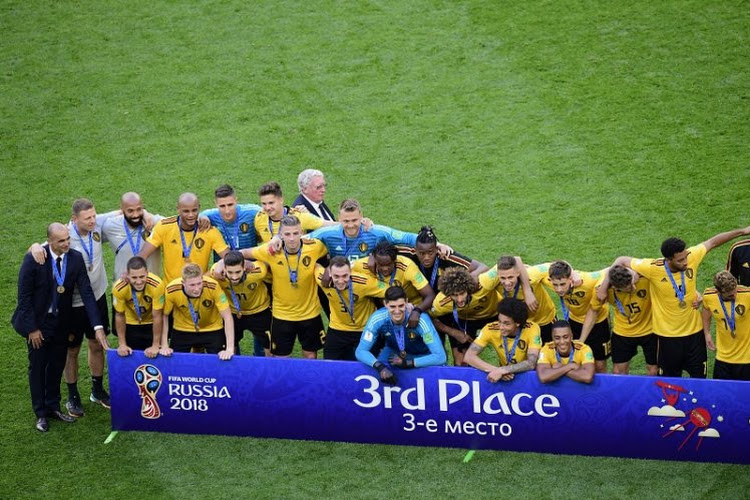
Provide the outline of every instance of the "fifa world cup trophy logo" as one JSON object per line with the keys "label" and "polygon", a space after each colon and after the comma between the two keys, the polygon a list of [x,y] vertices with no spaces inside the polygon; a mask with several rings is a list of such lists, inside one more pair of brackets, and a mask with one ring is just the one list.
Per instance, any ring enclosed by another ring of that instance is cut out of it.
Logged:
{"label": "fifa world cup trophy logo", "polygon": [[149,419],[156,419],[161,416],[161,412],[155,396],[162,384],[162,374],[155,366],[148,364],[142,364],[134,371],[134,380],[139,389],[139,394],[142,399],[141,413],[142,417]]}

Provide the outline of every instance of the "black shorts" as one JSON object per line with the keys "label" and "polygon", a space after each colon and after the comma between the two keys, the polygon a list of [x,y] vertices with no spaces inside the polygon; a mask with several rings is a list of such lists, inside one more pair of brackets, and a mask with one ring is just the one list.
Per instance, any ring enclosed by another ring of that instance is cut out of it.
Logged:
{"label": "black shorts", "polygon": [[[452,349],[456,349],[460,352],[465,352],[471,344],[473,340],[477,338],[477,333],[488,324],[498,319],[495,317],[477,320],[469,320],[464,323],[462,322],[461,326],[466,328],[464,332],[472,338],[472,341],[461,343],[453,337],[444,333],[439,332],[442,344],[444,345],[446,336],[447,336]],[[464,329],[457,325],[452,315],[446,315],[439,318],[439,321],[452,328],[462,330]]]}
{"label": "black shorts", "polygon": [[316,352],[322,348],[325,337],[325,333],[320,315],[309,319],[298,321],[289,321],[276,318],[272,318],[271,331],[271,353],[280,356],[287,356],[291,354],[294,346],[295,341],[298,337],[302,350],[310,352]]}
{"label": "black shorts", "polygon": [[[94,325],[91,325],[84,306],[72,308],[70,320],[70,328],[68,334],[68,347],[71,348],[80,346],[84,336],[88,339],[95,339]],[[99,313],[101,324],[107,334],[110,331],[108,306],[106,294],[103,294],[96,302],[97,308]]]}
{"label": "black shorts", "polygon": [[126,324],[126,343],[131,349],[138,350],[145,350],[153,345],[153,324],[148,324],[136,325]]}
{"label": "black shorts", "polygon": [[234,315],[234,321],[235,343],[238,344],[243,337],[245,331],[250,331],[256,339],[258,339],[265,349],[270,349],[270,341],[271,321],[272,317],[270,308],[257,313],[249,315],[242,315],[239,319]]}
{"label": "black shorts", "polygon": [[[609,321],[605,320],[594,325],[585,343],[591,347],[593,353],[594,359],[598,361],[607,360],[610,356],[611,347]],[[582,331],[582,324],[572,320],[568,320],[574,335],[574,339],[579,339]]]}
{"label": "black shorts", "polygon": [[542,341],[542,345],[547,343],[552,342],[552,326],[554,321],[544,325],[540,325],[540,332]]}
{"label": "black shorts", "polygon": [[176,330],[172,330],[171,335],[171,348],[176,352],[186,353],[191,352],[192,348],[205,349],[205,353],[216,354],[225,349],[226,343],[224,328],[219,330],[203,332],[188,332]]}
{"label": "black shorts", "polygon": [[355,332],[334,329],[329,327],[325,339],[325,343],[323,349],[323,358],[329,360],[339,360],[356,361],[355,352],[361,338],[361,332],[353,331]]}
{"label": "black shorts", "polygon": [[653,333],[637,337],[633,337],[623,336],[613,332],[611,340],[611,350],[613,363],[628,363],[636,354],[640,345],[642,348],[646,364],[653,365],[657,365],[657,337]]}
{"label": "black shorts", "polygon": [[741,364],[729,363],[716,359],[714,367],[713,378],[716,379],[735,380],[750,381],[750,364]]}
{"label": "black shorts", "polygon": [[688,372],[689,376],[693,378],[707,378],[707,352],[704,334],[702,330],[693,334],[682,337],[673,337],[657,336],[658,344],[657,364],[659,375],[670,377],[682,377],[683,370]]}

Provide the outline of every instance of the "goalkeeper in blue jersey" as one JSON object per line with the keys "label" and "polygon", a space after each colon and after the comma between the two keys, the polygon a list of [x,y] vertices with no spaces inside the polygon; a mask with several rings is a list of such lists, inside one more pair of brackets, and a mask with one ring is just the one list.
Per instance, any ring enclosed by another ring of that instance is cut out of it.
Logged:
{"label": "goalkeeper in blue jersey", "polygon": [[[437,332],[428,316],[423,315],[415,328],[407,327],[407,309],[406,292],[399,286],[393,286],[386,290],[384,299],[385,307],[373,313],[366,324],[356,351],[356,356],[358,360],[374,368],[379,372],[381,380],[392,385],[396,384],[396,378],[391,368],[395,367],[404,369],[446,364],[446,355]],[[386,345],[376,359],[371,351],[377,340],[382,337]]]}
{"label": "goalkeeper in blue jersey", "polygon": [[[330,257],[343,256],[352,261],[369,255],[377,244],[382,241],[387,241],[395,245],[403,245],[413,248],[416,244],[417,234],[404,232],[381,225],[373,225],[368,230],[364,225],[361,207],[358,201],[353,199],[347,199],[342,202],[339,208],[339,224],[320,228],[309,233],[304,237],[320,239],[326,246]],[[437,248],[441,255],[451,255],[452,249],[448,246],[437,242]]]}

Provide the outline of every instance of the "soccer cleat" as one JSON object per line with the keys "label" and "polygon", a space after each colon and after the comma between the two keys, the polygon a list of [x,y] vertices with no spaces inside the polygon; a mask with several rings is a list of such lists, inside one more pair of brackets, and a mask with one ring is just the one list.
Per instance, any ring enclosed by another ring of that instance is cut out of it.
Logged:
{"label": "soccer cleat", "polygon": [[47,418],[43,417],[39,417],[36,422],[35,427],[39,432],[47,432],[48,430],[48,423]]}
{"label": "soccer cleat", "polygon": [[77,419],[73,417],[65,414],[60,411],[55,410],[55,411],[48,413],[48,417],[56,419],[66,423],[74,423]]}
{"label": "soccer cleat", "polygon": [[103,391],[95,393],[93,391],[90,396],[90,401],[101,405],[105,408],[110,409],[111,407],[110,402],[110,398],[106,391],[102,390]]}
{"label": "soccer cleat", "polygon": [[73,398],[67,400],[65,406],[69,416],[77,418],[84,416],[84,411],[81,403],[79,398]]}

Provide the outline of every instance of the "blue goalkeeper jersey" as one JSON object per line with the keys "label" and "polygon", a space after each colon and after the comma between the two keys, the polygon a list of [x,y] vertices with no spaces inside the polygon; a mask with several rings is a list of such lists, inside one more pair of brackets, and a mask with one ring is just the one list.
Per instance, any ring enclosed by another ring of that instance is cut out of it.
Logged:
{"label": "blue goalkeeper jersey", "polygon": [[[445,351],[438,335],[430,319],[426,314],[422,315],[416,328],[409,328],[404,325],[397,325],[393,323],[386,308],[381,308],[372,314],[364,328],[359,344],[356,350],[356,356],[358,360],[372,367],[377,360],[387,363],[390,356],[399,354],[402,350],[406,352],[406,359],[413,359],[416,367],[439,365],[444,365],[447,359]],[[376,360],[371,351],[373,346],[379,338],[384,338],[385,346]]]}
{"label": "blue goalkeeper jersey", "polygon": [[405,245],[411,247],[415,247],[417,235],[413,233],[408,233],[385,226],[379,225],[373,225],[368,231],[361,227],[357,236],[352,238],[345,236],[341,224],[320,228],[304,236],[321,240],[327,246],[330,257],[343,256],[352,261],[369,255],[377,244],[385,240],[395,245]]}
{"label": "blue goalkeeper jersey", "polygon": [[252,204],[238,204],[236,207],[237,214],[233,223],[226,223],[222,218],[219,212],[218,208],[209,209],[202,211],[200,215],[208,217],[212,226],[217,228],[220,231],[231,250],[237,250],[251,248],[257,246],[257,238],[254,226],[254,220],[255,216],[261,209],[260,205]]}

